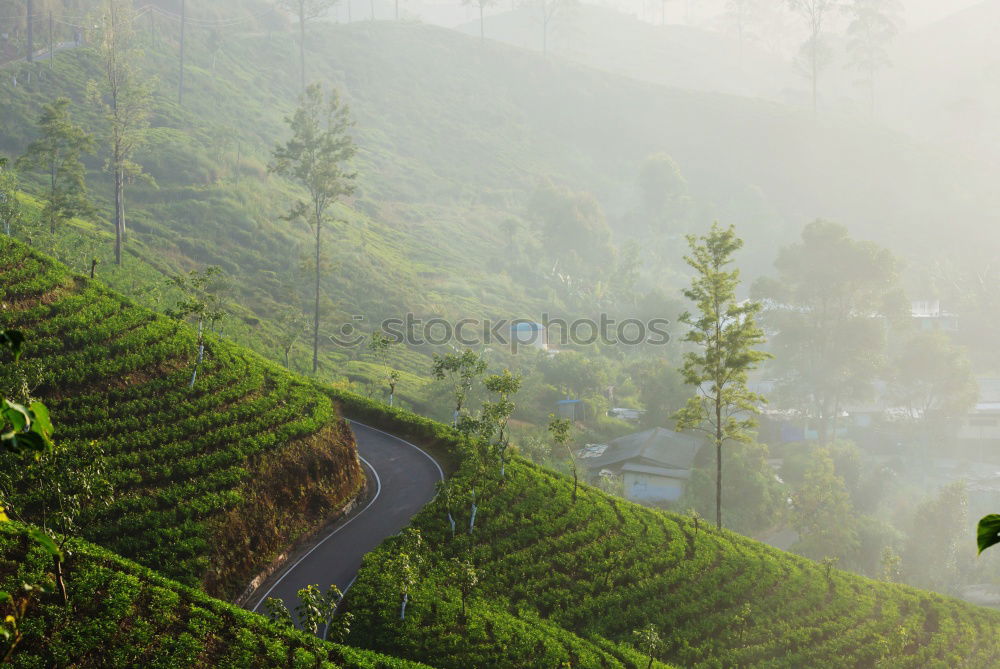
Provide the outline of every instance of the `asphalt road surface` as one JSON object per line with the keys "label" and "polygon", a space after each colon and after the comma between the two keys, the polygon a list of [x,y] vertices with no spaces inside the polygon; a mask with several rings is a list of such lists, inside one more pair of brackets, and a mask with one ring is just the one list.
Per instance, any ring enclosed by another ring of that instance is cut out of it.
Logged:
{"label": "asphalt road surface", "polygon": [[443,478],[443,471],[434,459],[416,446],[382,431],[351,421],[351,425],[366,474],[374,485],[375,494],[361,509],[322,538],[308,551],[299,557],[255,597],[253,610],[258,611],[267,597],[280,598],[293,613],[299,602],[297,591],[310,584],[317,584],[323,592],[333,583],[346,592],[359,570],[363,556],[378,546],[385,538],[395,535],[408,525],[410,520],[435,494],[436,483]]}

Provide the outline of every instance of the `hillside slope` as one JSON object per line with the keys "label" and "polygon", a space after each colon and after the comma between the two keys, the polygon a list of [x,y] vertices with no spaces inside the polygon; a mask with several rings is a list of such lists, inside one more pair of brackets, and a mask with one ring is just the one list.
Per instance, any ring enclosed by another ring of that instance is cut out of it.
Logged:
{"label": "hillside slope", "polygon": [[[996,221],[995,195],[985,174],[882,129],[849,120],[822,117],[756,100],[651,85],[430,26],[382,22],[314,26],[309,41],[309,77],[341,88],[357,122],[359,193],[349,206],[339,208],[328,250],[331,269],[323,286],[327,332],[360,314],[369,323],[410,312],[427,317],[539,317],[540,312],[582,311],[561,296],[545,255],[527,255],[516,270],[509,267],[507,225],[530,237],[535,223],[528,206],[531,193],[546,176],[597,196],[620,242],[636,234],[626,221],[639,205],[637,178],[645,158],[660,151],[672,155],[686,178],[693,204],[691,217],[661,231],[670,247],[689,228],[701,230],[714,218],[737,225],[748,243],[743,270],[749,279],[771,267],[775,245],[817,216],[842,221],[860,236],[891,244],[899,253],[926,260],[957,251],[974,227]],[[262,321],[262,327],[236,326],[229,333],[276,357],[274,320],[283,304],[305,305],[309,289],[299,269],[308,243],[308,229],[278,220],[296,189],[265,171],[270,150],[287,132],[281,118],[292,109],[297,93],[295,39],[289,34],[227,34],[214,69],[203,30],[191,35],[185,107],[176,105],[176,51],[169,34],[147,48],[143,67],[160,82],[154,115],[155,141],[138,156],[159,186],[134,185],[129,196],[135,253],[164,272],[206,264],[219,264],[235,278],[240,298]],[[57,58],[53,69],[28,81],[21,65],[18,87],[0,76],[0,148],[14,156],[29,142],[40,103],[62,93],[79,101],[78,114],[92,128],[100,125],[84,94],[86,81],[99,78],[95,53],[82,48]],[[648,257],[644,288],[679,286],[680,253],[668,247],[665,262]],[[356,369],[357,352],[330,346],[324,352],[324,371],[331,376]],[[105,198],[109,190],[93,159],[94,192]],[[960,228],[942,233],[942,219]],[[129,288],[127,275],[116,286]]]}
{"label": "hillside slope", "polygon": [[209,334],[205,358],[193,388],[188,388],[197,354],[197,335],[190,326],[152,313],[12,240],[0,238],[0,327],[25,331],[29,343],[21,365],[4,367],[3,389],[14,398],[25,383],[49,408],[57,428],[56,439],[69,449],[69,458],[94,459],[93,442],[102,450],[95,455],[114,487],[113,498],[89,510],[80,524],[87,538],[187,584],[201,584],[209,593],[229,597],[239,593],[253,574],[304,533],[356,497],[364,481],[350,432],[327,397],[272,363]]}
{"label": "hillside slope", "polygon": [[[469,483],[476,470],[467,464],[452,481],[451,496],[442,495],[414,521],[427,547],[404,621],[398,620],[399,584],[392,568],[394,556],[413,548],[397,537],[369,556],[349,596],[349,606],[359,617],[354,643],[441,666],[550,667],[580,650],[553,648],[539,637],[551,627],[604,648],[633,640],[633,631],[652,623],[666,642],[659,657],[686,667],[991,667],[1000,655],[1000,613],[898,584],[875,581],[830,568],[688,518],[644,508],[584,485],[575,504],[569,479],[520,460],[508,465],[506,480],[476,485],[476,529],[469,535]],[[461,620],[462,597],[451,559],[468,560],[475,566],[480,582],[470,589],[468,621]],[[449,502],[459,530],[452,538],[446,508]],[[573,666],[614,666],[609,660],[573,663]]]}
{"label": "hillside slope", "polygon": [[[86,542],[74,541],[67,560],[69,603],[66,607],[52,594],[29,607],[24,627],[25,636],[11,659],[13,667],[159,667],[194,667],[240,669],[251,667],[330,669],[337,667],[356,669],[418,669],[422,665],[320,641],[317,637],[273,624],[265,619],[169,580],[152,571]],[[6,523],[0,529],[0,587],[15,593],[21,582],[42,582],[50,562],[37,546],[25,552],[24,527]]]}

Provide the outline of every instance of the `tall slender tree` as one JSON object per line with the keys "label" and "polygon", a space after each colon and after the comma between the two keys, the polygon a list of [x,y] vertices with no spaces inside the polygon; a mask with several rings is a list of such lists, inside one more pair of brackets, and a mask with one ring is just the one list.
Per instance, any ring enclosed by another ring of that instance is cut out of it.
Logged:
{"label": "tall slender tree", "polygon": [[485,39],[484,25],[485,19],[485,9],[496,4],[499,0],[463,0],[463,5],[473,5],[477,6],[479,12],[480,34],[481,40]]}
{"label": "tall slender tree", "polygon": [[319,341],[322,229],[329,219],[329,209],[339,200],[354,193],[355,174],[347,166],[357,150],[349,131],[352,125],[347,106],[342,104],[336,91],[332,89],[327,96],[319,84],[308,86],[301,98],[299,108],[286,121],[292,132],[292,138],[275,148],[269,171],[292,178],[306,190],[309,199],[297,201],[286,216],[286,220],[304,219],[313,228],[315,235],[315,293],[313,331],[313,373],[317,372]]}
{"label": "tall slender tree", "polygon": [[306,28],[309,21],[323,16],[336,4],[337,0],[282,0],[282,6],[296,14],[299,22],[300,81],[301,89],[306,91],[306,67],[305,50]]}
{"label": "tall slender tree", "polygon": [[902,4],[897,0],[854,0],[847,8],[851,19],[847,29],[848,45],[851,66],[860,72],[863,77],[862,83],[867,87],[869,95],[869,110],[874,115],[876,103],[876,80],[879,71],[892,64],[885,47],[895,38],[899,31]]}
{"label": "tall slender tree", "polygon": [[18,161],[19,167],[47,171],[49,184],[45,207],[42,214],[44,220],[48,221],[50,233],[55,233],[59,223],[67,218],[88,214],[92,209],[85,183],[86,170],[81,160],[83,154],[91,152],[94,146],[93,137],[73,121],[70,110],[70,99],[63,97],[43,106],[38,125],[40,136],[28,146],[25,153]]}
{"label": "tall slender tree", "polygon": [[748,442],[751,438],[759,406],[765,399],[747,388],[747,374],[770,355],[755,348],[765,342],[764,334],[754,321],[762,306],[758,302],[736,300],[736,290],[740,281],[738,269],[727,269],[733,261],[733,255],[744,244],[736,235],[734,227],[723,228],[716,222],[707,235],[700,238],[687,236],[691,252],[684,260],[695,271],[690,287],[683,292],[695,305],[697,314],[686,312],[678,320],[690,328],[683,339],[696,349],[685,353],[682,371],[686,383],[694,387],[694,394],[676,416],[678,429],[697,429],[709,434],[716,451],[716,524],[722,526],[723,445],[728,442]]}
{"label": "tall slender tree", "polygon": [[821,71],[827,66],[829,51],[824,38],[826,24],[831,14],[841,5],[840,0],[788,0],[789,7],[806,25],[808,37],[802,46],[802,57],[804,61],[805,69],[811,83],[812,95],[812,104],[814,111],[818,111],[818,83]]}
{"label": "tall slender tree", "polygon": [[10,235],[12,227],[20,221],[22,214],[22,207],[17,197],[18,181],[16,172],[7,168],[7,162],[6,158],[0,158],[0,223],[3,229],[3,234]]}
{"label": "tall slender tree", "polygon": [[123,246],[126,240],[125,197],[126,183],[143,173],[142,167],[132,159],[136,149],[146,141],[151,106],[152,82],[150,78],[139,73],[136,64],[140,56],[134,26],[135,12],[130,0],[107,0],[103,17],[103,33],[100,50],[104,80],[100,86],[93,84],[89,86],[92,97],[102,109],[108,124],[109,156],[105,166],[112,172],[114,185],[115,263],[121,266]]}

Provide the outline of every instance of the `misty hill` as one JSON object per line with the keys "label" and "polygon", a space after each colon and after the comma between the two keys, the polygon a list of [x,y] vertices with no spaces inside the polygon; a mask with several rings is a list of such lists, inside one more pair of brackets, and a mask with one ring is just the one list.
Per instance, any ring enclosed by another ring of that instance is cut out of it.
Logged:
{"label": "misty hill", "polygon": [[951,142],[970,154],[988,158],[995,166],[1000,158],[1000,126],[996,123],[1000,115],[1000,54],[996,51],[995,27],[1000,24],[1000,2],[985,0],[919,30],[904,34],[893,50],[892,57],[898,67],[886,73],[886,111],[902,126],[942,143]]}
{"label": "misty hill", "polygon": [[[332,272],[323,286],[330,328],[358,313],[372,321],[410,311],[453,318],[583,310],[553,291],[547,255],[526,256],[514,271],[507,259],[506,221],[533,236],[537,220],[529,205],[531,194],[546,177],[597,197],[619,242],[638,236],[636,218],[642,202],[636,181],[646,158],[661,151],[674,158],[687,185],[688,214],[655,230],[665,249],[658,257],[647,256],[647,285],[669,286],[680,266],[680,233],[704,229],[713,218],[735,224],[749,241],[744,270],[751,277],[770,267],[776,245],[814,217],[831,218],[920,261],[950,252],[999,214],[987,175],[877,127],[825,118],[764,101],[653,85],[426,25],[363,22],[347,25],[316,25],[310,41],[310,77],[340,87],[356,119],[360,195],[336,213],[342,219],[329,250]],[[287,133],[281,121],[297,96],[295,43],[290,35],[278,33],[227,36],[213,72],[207,45],[192,38],[186,107],[175,105],[176,54],[165,36],[149,48],[145,66],[158,76],[156,142],[138,158],[159,183],[156,190],[137,183],[130,198],[135,242],[131,250],[162,272],[208,263],[220,265],[237,280],[241,300],[263,321],[261,327],[235,327],[229,334],[275,356],[273,321],[281,304],[305,303],[308,293],[299,272],[309,231],[279,220],[294,189],[265,170],[270,148]],[[0,120],[3,149],[16,154],[30,138],[38,101],[63,93],[82,101],[85,81],[97,77],[94,53],[81,49],[58,58],[53,73],[14,88],[9,77],[0,77],[0,95],[11,101]],[[355,354],[330,348],[325,354],[327,371],[353,369]]]}
{"label": "misty hill", "polygon": [[[0,329],[21,329],[28,339],[22,365],[4,365],[0,377],[4,397],[19,398],[23,383],[48,406],[57,429],[55,439],[67,449],[67,460],[99,466],[113,486],[113,494],[87,508],[80,523],[82,536],[186,584],[199,585],[211,594],[234,597],[283,550],[356,496],[364,482],[351,433],[328,398],[309,384],[256,355],[209,333],[194,387],[190,387],[198,354],[198,337],[192,326],[153,313],[4,236],[0,241]],[[44,517],[44,506],[27,482],[13,475],[11,506],[24,512],[29,521]]]}
{"label": "misty hill", "polygon": [[[794,95],[791,90],[803,88],[803,82],[787,61],[747,41],[742,49],[734,36],[678,24],[654,25],[608,7],[582,3],[562,8],[552,20],[548,40],[548,53],[559,58],[645,81],[689,90],[720,93],[782,101]],[[542,28],[537,7],[525,6],[516,10],[488,16],[485,22],[485,38],[536,51],[542,51]],[[471,36],[479,37],[480,21],[474,20],[458,28]]]}

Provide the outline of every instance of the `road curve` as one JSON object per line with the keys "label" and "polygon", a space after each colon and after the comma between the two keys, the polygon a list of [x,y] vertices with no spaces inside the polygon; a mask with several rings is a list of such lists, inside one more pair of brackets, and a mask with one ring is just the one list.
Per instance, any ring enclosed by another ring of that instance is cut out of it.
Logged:
{"label": "road curve", "polygon": [[443,470],[433,458],[417,446],[372,427],[350,421],[365,472],[375,489],[375,493],[362,509],[321,539],[309,550],[289,566],[255,597],[253,611],[258,611],[266,597],[281,598],[292,612],[299,603],[297,591],[309,584],[316,584],[324,591],[331,584],[337,584],[345,593],[356,576],[364,555],[378,546],[384,539],[397,533],[407,526],[411,518],[434,496],[436,483],[443,478]]}

